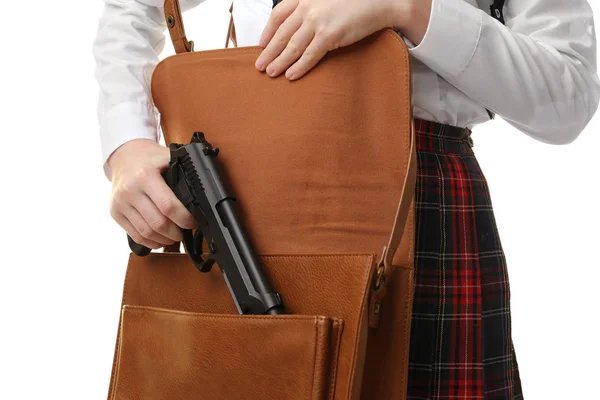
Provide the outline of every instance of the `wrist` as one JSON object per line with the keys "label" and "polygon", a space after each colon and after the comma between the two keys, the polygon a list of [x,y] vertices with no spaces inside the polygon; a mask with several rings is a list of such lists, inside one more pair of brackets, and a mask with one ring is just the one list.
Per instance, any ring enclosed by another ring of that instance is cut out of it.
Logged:
{"label": "wrist", "polygon": [[397,31],[401,31],[408,25],[412,15],[415,11],[418,6],[418,1],[412,0],[386,0],[389,6],[386,12],[387,12],[386,16],[389,22],[388,26]]}
{"label": "wrist", "polygon": [[125,143],[126,144],[130,142],[126,142],[120,146],[115,149],[109,156],[106,161],[106,163],[113,172],[115,169],[115,165],[119,163],[119,160],[124,150]]}
{"label": "wrist", "polygon": [[154,143],[154,141],[148,139],[142,138],[137,138],[129,140],[122,144],[114,150],[108,158],[106,162],[110,168],[114,170],[116,165],[120,164],[123,159],[127,158],[127,154],[131,151],[133,152],[141,150],[139,146],[146,145],[146,142],[150,142]]}
{"label": "wrist", "polygon": [[390,0],[394,6],[392,11],[393,17],[392,28],[400,33],[416,45],[420,43],[426,33],[430,18],[432,4],[432,0]]}

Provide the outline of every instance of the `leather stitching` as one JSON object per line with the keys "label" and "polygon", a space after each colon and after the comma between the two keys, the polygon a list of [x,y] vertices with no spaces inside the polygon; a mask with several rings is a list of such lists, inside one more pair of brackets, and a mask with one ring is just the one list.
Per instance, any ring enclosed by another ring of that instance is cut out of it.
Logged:
{"label": "leather stitching", "polygon": [[[274,253],[272,254],[258,254],[259,258],[272,259],[270,258],[287,259],[303,259],[328,258],[333,257],[340,258],[338,257],[351,258],[367,258],[371,260],[374,258],[374,253],[335,253],[313,254],[278,254]],[[151,252],[150,254],[144,257],[177,257],[186,256],[187,258],[187,253],[169,253]]]}
{"label": "leather stitching", "polygon": [[408,288],[407,292],[405,296],[405,306],[404,310],[405,314],[404,333],[404,345],[402,353],[402,363],[404,370],[401,376],[402,387],[406,387],[407,371],[406,369],[408,365],[408,352],[410,335],[411,315],[412,308],[413,288],[413,272],[414,271],[410,270],[408,280]]}
{"label": "leather stitching", "polygon": [[126,293],[128,279],[132,263],[133,254],[131,253],[128,260],[122,294],[121,306],[120,319],[119,317],[118,329],[113,360],[113,368],[111,373],[111,377],[109,385],[109,395],[113,400],[116,392],[116,379],[117,371],[116,371],[118,363],[117,361],[117,357],[120,344],[121,329],[122,319],[122,312],[125,305]]}
{"label": "leather stitching", "polygon": [[224,314],[202,313],[169,309],[150,306],[126,305],[123,307],[126,308],[129,313],[135,312],[152,311],[157,313],[177,315],[184,317],[202,316],[203,319],[236,319],[240,320],[242,319],[249,320],[247,319],[258,320],[272,320],[275,318],[283,320],[294,320],[299,321],[316,320],[320,318],[325,318],[330,319],[329,317],[321,316],[294,314],[264,315],[252,314],[237,315],[231,314]]}
{"label": "leather stitching", "polygon": [[330,381],[329,394],[329,398],[332,399],[334,398],[335,390],[335,384],[337,381],[337,370],[339,359],[339,350],[341,343],[341,338],[344,327],[343,320],[336,318],[332,318],[338,325],[335,352],[333,356],[332,364],[329,373]]}
{"label": "leather stitching", "polygon": [[312,380],[310,388],[307,393],[310,397],[311,398],[315,398],[314,389],[315,391],[314,385],[316,378],[317,351],[319,343],[319,319],[315,317],[315,331],[314,344],[313,365]]}
{"label": "leather stitching", "polygon": [[355,374],[359,348],[358,344],[360,339],[360,334],[363,328],[365,311],[368,312],[368,308],[370,296],[370,288],[374,270],[374,257],[371,256],[365,270],[369,273],[365,274],[368,282],[364,282],[364,276],[363,279],[363,288],[366,283],[366,288],[363,292],[363,298],[361,302],[360,313],[358,319],[358,321],[354,344],[353,346],[354,352],[351,364],[352,365],[348,389],[352,391],[355,379]]}

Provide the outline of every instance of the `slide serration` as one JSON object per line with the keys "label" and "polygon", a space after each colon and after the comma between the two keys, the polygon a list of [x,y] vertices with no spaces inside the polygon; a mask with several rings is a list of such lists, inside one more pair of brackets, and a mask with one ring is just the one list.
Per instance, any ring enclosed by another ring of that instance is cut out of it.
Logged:
{"label": "slide serration", "polygon": [[181,160],[181,164],[190,184],[195,188],[203,189],[202,184],[197,172],[189,154],[185,154]]}

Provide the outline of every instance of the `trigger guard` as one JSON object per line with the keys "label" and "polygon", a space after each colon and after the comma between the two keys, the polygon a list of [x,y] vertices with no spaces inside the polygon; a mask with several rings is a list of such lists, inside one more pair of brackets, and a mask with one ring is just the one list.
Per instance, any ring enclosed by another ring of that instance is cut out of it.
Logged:
{"label": "trigger guard", "polygon": [[[202,245],[203,235],[200,229],[197,229],[196,233],[192,234],[192,229],[182,229],[182,233],[184,246],[188,255],[192,261],[195,267],[201,272],[209,272],[214,264],[214,260],[210,259],[206,259],[206,260],[202,258]],[[198,246],[201,249],[198,252]]]}

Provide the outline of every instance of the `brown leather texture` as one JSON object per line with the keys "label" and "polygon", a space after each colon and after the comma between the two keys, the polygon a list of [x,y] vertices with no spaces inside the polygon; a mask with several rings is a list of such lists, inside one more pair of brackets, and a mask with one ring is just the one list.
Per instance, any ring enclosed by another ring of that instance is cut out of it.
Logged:
{"label": "brown leather texture", "polygon": [[[177,1],[165,1],[165,17],[175,12],[173,39],[177,54],[163,59],[154,70],[151,85],[153,100],[160,113],[165,143],[189,143],[194,131],[204,132],[207,140],[220,149],[218,158],[236,196],[241,217],[268,276],[283,300],[286,316],[238,316],[224,279],[216,265],[210,273],[202,274],[173,246],[141,258],[131,253],[123,291],[123,299],[108,399],[405,399],[413,278],[413,262],[415,149],[410,90],[410,66],[407,48],[397,33],[386,28],[350,46],[331,51],[305,77],[293,82],[283,77],[271,78],[253,67],[262,48],[255,46],[193,52],[184,46],[185,38]],[[383,270],[384,249],[391,246],[390,257]],[[385,271],[380,289],[373,289],[381,271]]]}
{"label": "brown leather texture", "polygon": [[367,328],[366,306],[376,262],[373,254],[265,255],[259,257],[275,289],[284,295],[286,315],[264,316],[238,315],[221,272],[215,266],[210,273],[201,273],[192,265],[186,254],[153,252],[145,257],[130,255],[124,287],[121,320],[109,399],[291,399],[338,399],[357,398],[361,385],[360,367],[364,362]]}
{"label": "brown leather texture", "polygon": [[[229,399],[289,398],[316,399],[329,398],[331,380],[329,374],[335,372],[343,321],[322,317],[297,315],[281,316],[274,318],[263,316],[250,316],[242,318],[228,314],[202,314],[152,308],[125,306],[123,311],[119,379],[128,383],[118,394],[123,398],[163,399],[173,396],[173,387],[179,388],[176,398],[198,398],[197,393],[218,393],[218,398]],[[247,338],[243,348],[243,359],[238,360],[228,355],[235,349],[240,348],[239,337]],[[160,373],[160,380],[148,372],[147,365],[152,365],[154,373]],[[230,377],[235,384],[229,384],[226,379],[214,379],[214,376]]]}
{"label": "brown leather texture", "polygon": [[[161,123],[166,143],[189,143],[194,130],[204,132],[208,141],[220,149],[219,157],[239,201],[240,210],[251,232],[258,253],[305,253],[370,251],[380,254],[390,237],[409,164],[411,118],[407,48],[398,34],[391,30],[383,30],[355,44],[329,53],[316,67],[300,80],[290,81],[283,76],[274,79],[256,70],[253,65],[262,48],[255,46],[181,53],[160,61],[153,72],[151,87],[155,104],[161,114]],[[395,264],[407,264],[407,253],[394,259]]]}
{"label": "brown leather texture", "polygon": [[413,285],[414,275],[413,265],[393,266],[386,288],[387,293],[381,310],[380,321],[378,328],[369,330],[366,361],[361,398],[365,400],[378,399],[385,400],[406,399],[407,387],[410,326],[414,289]]}

